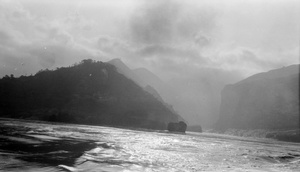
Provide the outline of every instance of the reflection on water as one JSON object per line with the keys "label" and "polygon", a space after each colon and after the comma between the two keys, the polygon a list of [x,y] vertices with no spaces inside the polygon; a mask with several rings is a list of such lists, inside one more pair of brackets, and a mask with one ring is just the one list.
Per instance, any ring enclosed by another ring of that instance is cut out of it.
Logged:
{"label": "reflection on water", "polygon": [[300,144],[281,142],[259,139],[248,139],[230,136],[213,134],[203,134],[189,133],[185,135],[151,131],[141,131],[104,127],[80,125],[39,123],[16,121],[2,119],[0,122],[0,171],[73,171],[187,171],[294,171],[300,170]]}

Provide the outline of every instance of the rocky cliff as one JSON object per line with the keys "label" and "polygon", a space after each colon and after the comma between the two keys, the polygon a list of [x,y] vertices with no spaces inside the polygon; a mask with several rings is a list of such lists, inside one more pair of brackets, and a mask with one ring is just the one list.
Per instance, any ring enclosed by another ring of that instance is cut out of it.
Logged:
{"label": "rocky cliff", "polygon": [[293,65],[291,66],[285,67],[254,75],[235,84],[225,86],[221,94],[220,118],[216,125],[216,128],[224,130],[231,128],[240,129],[297,129],[299,125],[299,65]]}

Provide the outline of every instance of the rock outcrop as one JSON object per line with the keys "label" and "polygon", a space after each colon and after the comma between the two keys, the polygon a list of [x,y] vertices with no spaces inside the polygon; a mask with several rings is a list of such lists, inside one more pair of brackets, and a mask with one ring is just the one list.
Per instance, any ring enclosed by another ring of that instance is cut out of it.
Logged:
{"label": "rock outcrop", "polygon": [[299,65],[293,65],[288,67],[285,67],[267,72],[254,75],[233,85],[227,85],[223,90],[221,94],[220,118],[216,125],[216,128],[223,130],[230,128],[241,129],[297,129],[299,125]]}
{"label": "rock outcrop", "polygon": [[178,123],[170,122],[168,125],[168,131],[173,132],[180,132],[185,133],[187,126],[187,124],[185,122],[181,121]]}

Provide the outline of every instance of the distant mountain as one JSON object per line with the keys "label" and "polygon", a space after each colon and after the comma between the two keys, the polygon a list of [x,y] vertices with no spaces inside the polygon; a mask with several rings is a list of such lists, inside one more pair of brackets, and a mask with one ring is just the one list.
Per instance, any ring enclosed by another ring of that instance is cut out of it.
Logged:
{"label": "distant mountain", "polygon": [[108,62],[108,63],[114,65],[119,72],[128,78],[132,80],[146,91],[151,94],[161,102],[170,110],[178,116],[179,120],[184,121],[186,121],[180,115],[176,113],[172,105],[169,105],[174,103],[176,95],[176,93],[172,91],[172,88],[165,83],[157,76],[150,71],[148,69],[144,68],[131,69],[119,59],[114,59],[109,61]]}
{"label": "distant mountain", "polygon": [[152,86],[148,85],[143,89],[146,91],[151,94],[158,100],[161,102],[165,102],[164,101],[159,94]]}
{"label": "distant mountain", "polygon": [[223,89],[222,94],[220,112],[220,118],[216,126],[218,128],[224,130],[231,128],[240,129],[297,129],[299,126],[299,71],[299,65],[293,65],[291,66],[285,67],[254,75],[237,83],[232,85],[228,85]]}
{"label": "distant mountain", "polygon": [[142,79],[132,70],[119,59],[113,59],[107,62],[107,63],[111,64],[116,67],[117,71],[133,81],[137,84],[142,87],[144,87],[148,84],[144,82],[143,79]]}
{"label": "distant mountain", "polygon": [[189,125],[200,125],[203,127],[210,127],[217,120],[219,112],[220,98],[220,93],[223,85],[224,85],[223,81],[219,81],[218,79],[214,78],[214,75],[210,77],[206,70],[198,72],[200,73],[194,76],[174,77],[166,82],[162,80],[150,71],[144,68],[139,68],[137,69],[133,69],[134,73],[145,82],[155,88],[164,101],[171,105],[185,120]]}
{"label": "distant mountain", "polygon": [[270,70],[269,72],[265,72],[256,74],[245,79],[239,82],[239,84],[247,82],[250,82],[258,80],[266,79],[270,80],[271,79],[276,79],[281,78],[288,77],[295,74],[299,74],[299,65],[291,65],[291,66],[279,68],[279,69]]}
{"label": "distant mountain", "polygon": [[[18,78],[11,76],[6,76],[0,79],[0,117],[4,117],[54,121],[75,123],[132,127],[159,129],[165,129],[168,122],[178,122],[178,115],[171,110],[155,97],[147,92],[134,82],[118,72],[120,68],[117,68],[109,63],[97,62],[90,60],[83,60],[82,62],[71,67],[65,67],[54,70],[44,70],[39,72],[33,76],[22,76]],[[122,70],[129,72],[125,75],[133,75],[130,70],[123,66]]]}
{"label": "distant mountain", "polygon": [[142,82],[144,82],[148,85],[154,86],[155,88],[162,89],[160,88],[164,87],[165,83],[157,76],[148,70],[149,69],[143,68],[137,68],[132,70],[135,74],[135,75],[141,79],[142,79],[146,80]]}

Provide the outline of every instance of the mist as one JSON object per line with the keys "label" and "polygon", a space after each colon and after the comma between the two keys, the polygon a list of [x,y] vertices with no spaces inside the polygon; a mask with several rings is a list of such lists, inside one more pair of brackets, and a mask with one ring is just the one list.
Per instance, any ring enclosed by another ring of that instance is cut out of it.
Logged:
{"label": "mist", "polygon": [[0,77],[11,74],[15,76],[30,75],[35,73],[42,69],[53,69],[63,66],[68,66],[87,58],[102,61],[108,61],[115,58],[119,58],[132,69],[144,67],[159,77],[175,94],[175,98],[171,100],[165,100],[191,125],[199,124],[207,127],[213,124],[218,119],[220,102],[220,93],[225,85],[234,83],[254,74],[289,65],[299,63],[299,1],[294,0],[258,1],[238,1],[234,0],[226,1],[217,0],[209,1],[200,1],[158,0],[152,1],[128,0],[98,1],[94,0],[87,2],[83,0],[67,1],[60,2],[46,1],[41,2],[36,0],[12,1],[0,0]]}

